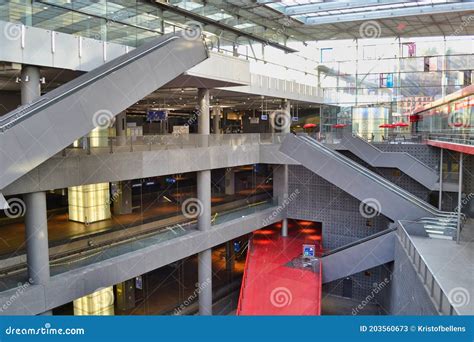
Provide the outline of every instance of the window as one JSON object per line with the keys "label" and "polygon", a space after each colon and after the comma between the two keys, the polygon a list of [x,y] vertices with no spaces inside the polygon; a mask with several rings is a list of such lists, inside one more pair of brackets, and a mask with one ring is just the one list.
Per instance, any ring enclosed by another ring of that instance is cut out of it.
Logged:
{"label": "window", "polygon": [[424,72],[429,72],[436,71],[437,69],[437,57],[424,57]]}

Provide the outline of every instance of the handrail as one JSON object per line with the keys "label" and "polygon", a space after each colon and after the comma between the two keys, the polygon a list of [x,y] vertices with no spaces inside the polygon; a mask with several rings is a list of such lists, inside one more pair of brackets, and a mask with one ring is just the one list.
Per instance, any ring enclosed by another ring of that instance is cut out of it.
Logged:
{"label": "handrail", "polygon": [[369,145],[373,148],[377,150],[378,152],[382,154],[385,153],[396,153],[403,154],[407,156],[413,160],[420,164],[426,168],[431,170],[434,171],[433,168],[432,168],[411,154],[407,152],[403,151],[398,152],[384,151],[380,149],[372,144],[363,139],[359,136],[356,134],[352,133],[352,137],[356,139],[358,139],[365,143]]}
{"label": "handrail", "polygon": [[323,258],[330,255],[337,253],[350,248],[359,244],[366,242],[395,231],[397,230],[397,227],[392,227],[368,236],[364,238],[354,241],[342,246],[323,253],[321,256]]}
{"label": "handrail", "polygon": [[244,288],[246,284],[247,275],[247,271],[249,256],[251,251],[250,250],[250,242],[248,245],[246,259],[244,268],[244,272],[242,278],[242,284],[240,290],[238,304],[236,311],[236,315],[240,315],[241,310],[242,308],[242,304],[243,294]]}
{"label": "handrail", "polygon": [[[0,132],[3,132],[28,117],[36,113],[45,107],[57,102],[96,81],[135,61],[145,55],[165,45],[174,40],[181,38],[181,35],[173,34],[172,36],[148,48],[146,44],[134,50],[127,54],[110,61],[96,69],[106,69],[90,77],[90,73],[85,74],[68,83],[65,84],[42,96],[32,103],[21,106],[9,113],[0,117]],[[117,60],[122,57],[123,60],[117,64]],[[75,84],[69,89],[71,83]]]}
{"label": "handrail", "polygon": [[306,136],[301,136],[299,137],[316,147],[329,156],[333,157],[343,163],[359,172],[365,176],[369,178],[393,192],[403,196],[412,203],[418,206],[423,208],[431,213],[436,216],[451,217],[452,213],[440,211],[407,191],[388,181],[382,177],[377,175],[371,171],[363,167],[357,163],[346,157],[342,155],[331,150],[325,146],[314,139]]}
{"label": "handrail", "polygon": [[[398,238],[403,249],[407,255],[419,277],[422,279],[423,285],[431,299],[437,307],[438,312],[448,315],[458,315],[459,313],[456,307],[452,305],[448,297],[436,278],[435,274],[425,260],[425,259],[418,251],[410,236],[404,226],[404,223],[412,221],[398,221],[397,230]],[[435,294],[435,283],[439,290],[438,297],[439,295],[439,301]],[[448,304],[448,311],[444,310],[443,302]]]}

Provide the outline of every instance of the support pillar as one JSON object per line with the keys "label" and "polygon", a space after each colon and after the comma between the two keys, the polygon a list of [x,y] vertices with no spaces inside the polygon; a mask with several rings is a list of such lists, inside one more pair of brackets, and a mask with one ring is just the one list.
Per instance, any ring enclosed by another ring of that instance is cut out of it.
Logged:
{"label": "support pillar", "polygon": [[117,146],[122,146],[126,145],[127,128],[126,121],[126,111],[122,112],[116,116],[115,124],[116,132],[116,142]]}
{"label": "support pillar", "polygon": [[225,255],[226,267],[226,271],[228,275],[229,284],[230,283],[231,283],[233,279],[234,263],[235,262],[234,257],[234,251],[233,242],[232,240],[226,242],[225,249],[226,254]]}
{"label": "support pillar", "polygon": [[441,210],[442,210],[442,201],[443,183],[443,150],[441,147],[440,151],[440,155],[439,174],[439,200],[438,209]]}
{"label": "support pillar", "polygon": [[214,106],[213,109],[213,128],[214,134],[219,134],[221,133],[220,126],[221,112],[221,108],[217,106]]}
{"label": "support pillar", "polygon": [[[284,100],[282,104],[283,109],[286,117],[286,125],[282,127],[281,133],[288,134],[290,133],[291,121],[291,104],[289,100]],[[283,201],[281,205],[286,206],[288,197],[288,165],[285,163],[282,167],[283,178],[282,176],[283,184],[282,183],[283,190]],[[282,220],[282,237],[288,237],[288,219],[286,218]],[[287,208],[285,206],[285,214]]]}
{"label": "support pillar", "polygon": [[462,195],[463,170],[463,153],[460,153],[459,158],[459,173],[458,194],[458,201],[457,210],[458,214],[457,225],[457,232],[456,241],[459,245],[460,241],[461,225],[461,223]]}
{"label": "support pillar", "polygon": [[[199,304],[199,315],[212,315],[212,249],[208,249],[198,253],[198,282]],[[198,217],[198,229],[202,231],[211,229],[211,170],[204,170],[197,172],[197,192],[199,203],[201,206],[201,211]],[[200,114],[198,120],[198,132],[202,137],[202,141],[207,147],[210,130],[209,94],[209,89],[198,89],[198,97]]]}
{"label": "support pillar", "polygon": [[[50,276],[49,253],[48,234],[47,215],[46,192],[36,192],[24,195],[25,207],[25,233],[27,256],[27,266],[28,276],[34,285],[43,285],[49,282]],[[21,72],[21,101],[22,105],[29,104],[41,96],[40,69],[35,66],[23,65]],[[52,315],[52,311],[46,311],[41,315]]]}
{"label": "support pillar", "polygon": [[28,275],[34,285],[46,284],[49,280],[50,276],[47,219],[46,196],[45,192],[37,192],[24,195],[25,204],[26,208],[25,213],[26,242]]}
{"label": "support pillar", "polygon": [[[279,205],[285,206],[284,210],[285,216],[287,211],[286,204],[287,206],[288,192],[288,166],[289,165],[286,164],[282,165],[283,171],[282,170],[283,176],[283,185],[282,183],[283,191],[283,200],[281,204]],[[288,235],[288,220],[289,219],[285,218],[282,221],[282,237],[287,237]]]}

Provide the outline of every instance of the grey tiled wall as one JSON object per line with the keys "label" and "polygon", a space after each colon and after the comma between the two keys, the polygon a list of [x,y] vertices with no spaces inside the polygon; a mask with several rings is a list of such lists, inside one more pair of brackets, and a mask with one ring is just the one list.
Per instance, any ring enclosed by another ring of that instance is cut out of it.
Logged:
{"label": "grey tiled wall", "polygon": [[390,302],[388,306],[390,315],[439,315],[416,271],[398,239],[396,239],[395,252],[395,259],[393,267],[392,279],[390,285]]}
{"label": "grey tiled wall", "polygon": [[[295,192],[297,188],[300,194],[291,202],[287,209],[289,218],[317,221],[322,223],[323,245],[324,249],[332,249],[338,247],[388,228],[389,220],[383,215],[376,216],[369,221],[360,214],[359,209],[360,201],[325,180],[304,167],[294,165],[289,167],[289,193]],[[352,290],[353,298],[364,299],[370,292],[374,283],[380,282],[381,272],[379,267],[353,276],[353,285]],[[324,286],[324,292],[342,296],[342,281],[335,281]]]}

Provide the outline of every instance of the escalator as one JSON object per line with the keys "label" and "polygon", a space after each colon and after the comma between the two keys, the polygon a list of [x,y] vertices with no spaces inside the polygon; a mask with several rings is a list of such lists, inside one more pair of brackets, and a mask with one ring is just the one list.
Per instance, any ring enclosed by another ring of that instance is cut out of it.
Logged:
{"label": "escalator", "polygon": [[297,161],[329,182],[335,185],[372,208],[393,220],[417,220],[424,221],[434,218],[447,225],[451,225],[456,222],[456,215],[446,212],[442,212],[409,192],[399,187],[377,174],[371,171],[352,160],[307,136],[288,134],[281,146],[280,151]]}
{"label": "escalator", "polygon": [[324,267],[322,282],[326,283],[350,276],[355,274],[392,261],[394,260],[394,253],[396,233],[396,228],[390,228],[332,250],[323,254],[321,260]]}
{"label": "escalator", "polygon": [[20,107],[0,118],[0,190],[59,152],[79,138],[87,134],[96,127],[107,125],[119,113],[197,64],[208,58],[207,49],[201,39],[190,40],[179,33],[164,35],[145,44],[47,93],[31,103]]}
{"label": "escalator", "polygon": [[344,132],[342,139],[342,144],[336,146],[335,149],[340,149],[344,148],[373,167],[396,168],[404,173],[424,186],[428,189],[433,190],[439,189],[439,177],[436,171],[408,153],[404,152],[386,152],[382,151],[373,145],[358,137],[353,135],[349,132]]}

